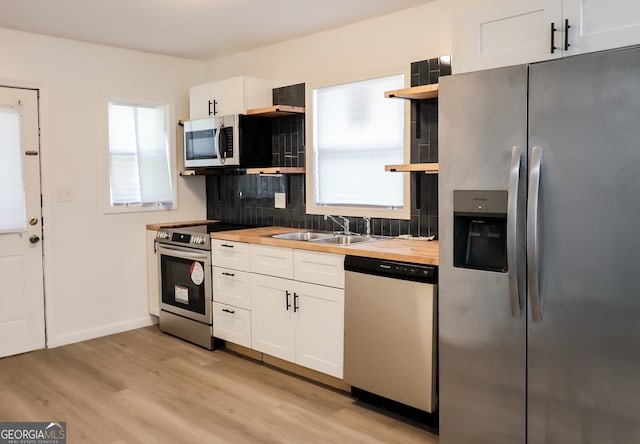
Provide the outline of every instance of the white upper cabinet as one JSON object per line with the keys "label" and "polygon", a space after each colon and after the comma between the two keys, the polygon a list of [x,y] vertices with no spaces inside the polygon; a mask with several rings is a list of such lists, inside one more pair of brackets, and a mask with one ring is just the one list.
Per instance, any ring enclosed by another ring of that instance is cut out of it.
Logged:
{"label": "white upper cabinet", "polygon": [[212,116],[222,116],[234,114],[245,114],[248,109],[270,106],[272,102],[272,81],[244,76],[239,76],[232,78],[191,87],[189,92],[190,102],[190,120],[205,118]]}
{"label": "white upper cabinet", "polygon": [[595,0],[505,0],[480,9],[470,11],[454,19],[453,30],[452,67],[454,73],[458,73],[546,60],[588,52],[630,45],[640,42],[640,3],[635,0],[614,0],[606,2]]}
{"label": "white upper cabinet", "polygon": [[569,46],[564,55],[571,55],[633,45],[640,43],[640,2],[636,0],[564,0],[564,18],[568,21],[569,27],[568,40]]}
{"label": "white upper cabinet", "polygon": [[[543,60],[562,56],[557,48],[551,54],[551,27],[553,22],[558,30],[562,17],[562,0],[531,0],[519,1],[507,0],[490,6],[468,12],[455,18],[453,24],[452,70],[457,73]],[[554,33],[555,46],[560,46],[558,31]]]}

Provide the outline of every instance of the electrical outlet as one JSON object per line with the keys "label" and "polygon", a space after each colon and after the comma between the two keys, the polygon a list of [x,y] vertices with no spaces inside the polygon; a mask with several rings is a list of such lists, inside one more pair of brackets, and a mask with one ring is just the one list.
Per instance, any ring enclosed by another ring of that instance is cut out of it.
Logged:
{"label": "electrical outlet", "polygon": [[286,208],[286,194],[284,193],[274,193],[275,208],[279,208],[283,209]]}

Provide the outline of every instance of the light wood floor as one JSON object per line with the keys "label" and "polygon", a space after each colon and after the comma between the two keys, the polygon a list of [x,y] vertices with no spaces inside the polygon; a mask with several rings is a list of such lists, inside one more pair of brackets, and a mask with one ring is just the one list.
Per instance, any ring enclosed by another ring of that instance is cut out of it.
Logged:
{"label": "light wood floor", "polygon": [[210,352],[159,332],[155,326],[71,345],[0,359],[0,421],[67,421],[68,442],[123,443],[359,443],[438,443],[437,437],[415,424],[399,420],[356,402],[348,395],[288,374],[225,351]]}

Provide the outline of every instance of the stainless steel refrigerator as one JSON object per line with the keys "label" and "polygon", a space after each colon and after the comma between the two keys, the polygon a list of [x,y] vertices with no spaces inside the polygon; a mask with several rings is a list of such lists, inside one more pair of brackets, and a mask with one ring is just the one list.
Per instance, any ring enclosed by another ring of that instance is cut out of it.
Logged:
{"label": "stainless steel refrigerator", "polygon": [[440,78],[439,102],[439,227],[440,243],[439,308],[439,392],[441,444],[640,443],[640,49],[632,48]]}

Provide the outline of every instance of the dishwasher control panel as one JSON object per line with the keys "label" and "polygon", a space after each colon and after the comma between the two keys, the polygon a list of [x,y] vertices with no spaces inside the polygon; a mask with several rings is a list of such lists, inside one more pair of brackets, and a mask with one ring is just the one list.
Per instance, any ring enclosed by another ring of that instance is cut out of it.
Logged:
{"label": "dishwasher control panel", "polygon": [[371,258],[354,256],[345,256],[345,271],[351,271],[378,275],[387,277],[407,280],[411,280],[428,283],[437,283],[437,266],[425,265]]}

